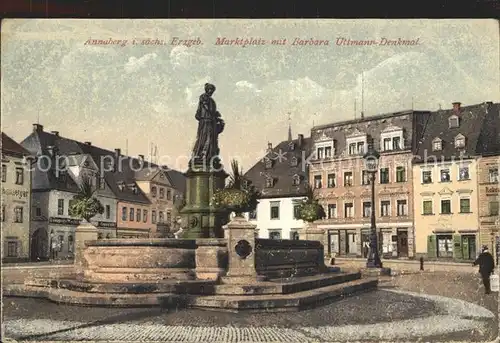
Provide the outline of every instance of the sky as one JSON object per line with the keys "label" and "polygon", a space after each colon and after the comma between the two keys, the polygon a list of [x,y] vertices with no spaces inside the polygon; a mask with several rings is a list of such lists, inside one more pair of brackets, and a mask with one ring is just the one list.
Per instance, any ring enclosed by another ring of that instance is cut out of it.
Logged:
{"label": "sky", "polygon": [[[59,131],[61,136],[83,141],[112,150],[118,148],[132,157],[142,153],[148,160],[152,144],[157,146],[158,161],[178,170],[185,170],[195,140],[197,123],[194,117],[198,99],[207,81],[218,87],[213,97],[226,124],[225,131],[219,136],[222,160],[228,167],[230,159],[237,158],[245,171],[262,157],[269,141],[274,145],[286,139],[290,122],[294,138],[300,133],[309,137],[311,126],[358,118],[362,109],[366,116],[412,109],[427,110],[451,107],[451,102],[460,101],[464,106],[489,101],[500,102],[499,23],[493,20],[243,20],[160,20],[8,19],[1,22],[1,129],[19,142],[31,133],[33,123],[39,122],[48,131]],[[372,45],[337,45],[338,37],[353,40],[419,40],[414,46]],[[216,45],[217,38],[266,40],[266,45],[232,46]],[[295,38],[328,41],[328,45],[291,45]],[[127,44],[84,44],[90,40],[111,40],[127,40]],[[173,38],[194,40],[197,44],[191,46],[172,44]],[[144,39],[164,41],[162,45],[142,45]],[[270,44],[275,39],[288,39],[285,45]]]}

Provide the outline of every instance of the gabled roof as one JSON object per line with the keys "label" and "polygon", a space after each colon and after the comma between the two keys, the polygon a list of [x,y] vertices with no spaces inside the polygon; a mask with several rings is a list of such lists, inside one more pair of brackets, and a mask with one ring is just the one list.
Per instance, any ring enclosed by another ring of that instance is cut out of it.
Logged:
{"label": "gabled roof", "polygon": [[21,157],[30,155],[30,152],[23,147],[6,134],[3,132],[1,132],[1,143],[0,149],[2,153],[2,154]]}
{"label": "gabled roof", "polygon": [[[247,171],[244,176],[259,190],[262,192],[262,197],[269,198],[298,196],[302,196],[306,194],[306,188],[308,184],[308,167],[306,159],[308,158],[311,152],[311,138],[303,138],[301,147],[299,144],[299,140],[297,139],[290,141],[287,140],[280,143],[258,162]],[[266,157],[271,157],[272,161],[272,167],[267,170],[264,161]],[[300,175],[301,181],[300,186],[294,186],[293,181],[294,175]],[[266,179],[270,177],[275,181],[273,187],[266,188]],[[297,157],[298,163],[295,167],[290,164],[292,157]],[[292,151],[292,144],[295,146]]]}
{"label": "gabled roof", "polygon": [[[32,154],[40,156],[50,156],[48,149],[49,146],[53,146],[59,155],[65,156],[76,155],[82,156],[89,155],[100,170],[101,162],[116,160],[120,162],[115,171],[105,166],[99,173],[103,175],[108,187],[119,200],[126,201],[144,203],[149,203],[149,199],[145,195],[138,186],[135,194],[129,186],[120,191],[118,185],[121,181],[126,185],[135,184],[136,178],[136,171],[141,170],[141,164],[140,159],[122,155],[119,159],[115,159],[115,152],[60,136],[39,129],[34,131],[26,138],[20,144]],[[33,173],[33,190],[45,190],[56,189],[65,191],[76,192],[78,188],[74,182],[70,177],[66,177],[66,183],[62,184],[60,179],[56,177],[55,171],[51,169],[47,173],[36,169]],[[173,181],[173,187],[178,188],[185,189],[185,185],[181,185],[181,177],[185,181],[183,174],[169,170],[166,174],[170,177],[175,174],[176,181]],[[160,169],[160,166],[147,162],[143,162],[142,168]]]}
{"label": "gabled roof", "polygon": [[[452,109],[435,111],[431,113],[427,122],[422,136],[420,140],[417,144],[418,148],[417,151],[418,161],[416,158],[414,163],[422,163],[427,158],[434,156],[438,161],[455,159],[466,158],[480,155],[486,151],[495,152],[499,153],[498,134],[499,129],[498,112],[498,104],[488,103],[474,105],[461,107],[457,113]],[[455,147],[455,140],[461,133],[466,139],[465,147],[462,149]],[[459,126],[450,128],[448,119],[453,115],[458,115],[459,119]],[[432,143],[438,138],[442,140],[442,149],[438,151],[433,151]]]}

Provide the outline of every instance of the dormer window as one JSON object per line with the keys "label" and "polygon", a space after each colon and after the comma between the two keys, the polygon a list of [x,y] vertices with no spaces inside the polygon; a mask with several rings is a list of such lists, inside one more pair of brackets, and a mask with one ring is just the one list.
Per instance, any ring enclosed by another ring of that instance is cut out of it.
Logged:
{"label": "dormer window", "polygon": [[133,193],[133,194],[137,194],[138,192],[138,190],[137,185],[133,184],[131,185],[131,189]]}
{"label": "dormer window", "polygon": [[442,149],[442,140],[439,138],[435,138],[432,143],[432,150],[435,151],[441,151]]}
{"label": "dormer window", "polygon": [[449,128],[458,128],[459,126],[459,117],[456,115],[451,115],[448,120],[449,124]]}
{"label": "dormer window", "polygon": [[328,159],[332,158],[335,154],[335,150],[336,146],[335,144],[335,140],[328,139],[328,140],[315,143],[315,155],[316,159],[320,160],[324,159]]}
{"label": "dormer window", "polygon": [[291,151],[294,151],[295,149],[295,143],[291,142],[289,145]]}
{"label": "dormer window", "polygon": [[119,183],[118,186],[118,188],[120,191],[124,191],[125,185],[123,183]]}
{"label": "dormer window", "polygon": [[465,147],[465,136],[464,136],[461,134],[460,134],[455,137],[455,147],[460,149]]}
{"label": "dormer window", "polygon": [[403,141],[403,134],[404,132],[402,128],[394,125],[390,125],[384,129],[381,134],[381,141],[382,151],[396,151],[400,150],[404,148]]}
{"label": "dormer window", "polygon": [[292,167],[294,167],[298,165],[298,161],[297,157],[293,156],[291,159],[290,163]]}
{"label": "dormer window", "polygon": [[274,185],[274,179],[271,177],[266,177],[266,187],[269,188],[273,187]]}
{"label": "dormer window", "polygon": [[296,173],[293,177],[293,180],[292,181],[294,186],[298,186],[300,183],[300,176],[297,174]]}
{"label": "dormer window", "polygon": [[266,157],[264,163],[265,161],[265,168],[267,169],[271,169],[272,167],[272,160],[270,158]]}
{"label": "dormer window", "polygon": [[242,185],[243,189],[248,189],[249,185],[249,181],[247,180],[242,180]]}

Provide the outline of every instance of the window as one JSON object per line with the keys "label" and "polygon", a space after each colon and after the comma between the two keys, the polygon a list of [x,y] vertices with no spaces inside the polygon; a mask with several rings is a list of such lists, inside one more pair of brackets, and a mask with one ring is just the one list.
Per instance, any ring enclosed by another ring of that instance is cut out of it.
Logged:
{"label": "window", "polygon": [[295,187],[296,186],[300,185],[300,176],[298,175],[294,175],[293,178],[292,183]]}
{"label": "window", "polygon": [[23,223],[23,208],[21,207],[17,207],[14,209],[15,217],[15,223]]}
{"label": "window", "polygon": [[459,119],[456,115],[452,115],[454,116],[449,117],[448,122],[449,120],[449,128],[455,128],[459,127]]}
{"label": "window", "polygon": [[353,173],[351,172],[345,172],[344,175],[344,186],[353,186]]}
{"label": "window", "polygon": [[344,217],[347,218],[352,218],[354,215],[354,207],[353,203],[345,203],[344,206]]}
{"label": "window", "polygon": [[42,212],[40,207],[36,207],[35,210],[35,215],[36,217],[40,217],[42,216]]}
{"label": "window", "polygon": [[460,181],[465,180],[469,180],[470,178],[469,171],[469,167],[467,166],[465,167],[460,167],[459,170],[459,176],[458,180]]}
{"label": "window", "polygon": [[164,215],[163,211],[159,211],[158,222],[160,223],[164,223]]}
{"label": "window", "polygon": [[455,147],[458,148],[464,148],[465,146],[465,137],[461,135],[458,135],[455,139]]}
{"label": "window", "polygon": [[106,219],[110,219],[111,215],[110,210],[110,205],[106,205],[105,208],[105,215]]}
{"label": "window", "polygon": [[171,212],[169,211],[167,211],[166,218],[166,223],[169,224],[170,224],[172,220],[171,216]]}
{"label": "window", "polygon": [[450,170],[448,169],[442,169],[440,172],[440,178],[441,182],[450,182],[451,180],[450,174]]}
{"label": "window", "polygon": [[1,169],[2,175],[2,182],[6,182],[7,172],[7,166],[3,164],[2,165],[2,171]]}
{"label": "window", "polygon": [[153,198],[157,196],[157,188],[158,187],[154,186],[152,187],[151,188],[151,195]]}
{"label": "window", "polygon": [[396,166],[396,182],[406,182],[406,172],[405,167],[398,166],[397,168]]}
{"label": "window", "polygon": [[381,217],[390,216],[390,201],[381,201]]}
{"label": "window", "polygon": [[143,210],[143,222],[146,223],[147,221],[148,216],[148,212],[147,210]]}
{"label": "window", "polygon": [[134,211],[134,208],[130,208],[129,213],[129,221],[134,221],[134,216],[135,218],[134,213],[135,215]]}
{"label": "window", "polygon": [[440,257],[452,257],[453,255],[453,251],[452,236],[450,235],[440,235],[438,236],[437,237],[437,243],[438,247],[437,256]]}
{"label": "window", "polygon": [[154,224],[156,224],[157,219],[156,216],[156,211],[154,210],[152,210],[151,215],[151,222]]}
{"label": "window", "polygon": [[391,142],[392,144],[391,138],[385,138],[383,141],[384,151],[388,151],[392,150],[392,146]]}
{"label": "window", "polygon": [[433,140],[433,146],[432,144],[433,150],[434,151],[441,151],[442,149],[442,143],[441,139],[437,138]]}
{"label": "window", "polygon": [[160,199],[164,199],[165,195],[165,189],[161,187],[160,189],[159,187],[159,197]]}
{"label": "window", "polygon": [[319,147],[318,149],[317,147],[317,159],[323,159],[324,157],[324,149],[323,147]]}
{"label": "window", "polygon": [[497,201],[490,201],[489,204],[489,215],[492,216],[498,216],[500,212],[500,203]]}
{"label": "window", "polygon": [[464,199],[460,199],[460,213],[470,213],[470,199],[466,198],[462,198]]}
{"label": "window", "polygon": [[300,219],[300,205],[297,204],[293,206],[293,219]]}
{"label": "window", "polygon": [[105,183],[106,185],[105,179],[103,175],[101,175],[99,179],[99,188],[101,189],[105,189]]}
{"label": "window", "polygon": [[6,215],[6,206],[4,205],[2,205],[1,217],[1,221],[4,222],[6,218],[5,213]]}
{"label": "window", "polygon": [[370,183],[370,179],[371,177],[369,172],[367,171],[362,171],[362,185],[369,185]]}
{"label": "window", "polygon": [[273,187],[274,183],[274,182],[273,178],[269,177],[267,177],[266,180],[266,187],[268,188]]}
{"label": "window", "polygon": [[364,152],[364,147],[365,143],[363,142],[358,142],[357,145],[357,154],[363,154]]}
{"label": "window", "polygon": [[127,219],[127,207],[122,207],[122,221],[126,221]]}
{"label": "window", "polygon": [[380,182],[381,184],[385,184],[389,183],[389,168],[383,168],[381,169],[380,170]]}
{"label": "window", "polygon": [[73,251],[73,237],[74,236],[70,235],[68,237],[68,252],[72,253]]}
{"label": "window", "polygon": [[451,214],[451,200],[441,200],[441,214]]}
{"label": "window", "polygon": [[371,202],[363,202],[363,217],[370,217],[371,213]]}
{"label": "window", "polygon": [[17,257],[18,255],[17,251],[18,249],[18,242],[10,241],[8,242],[7,243],[7,257]]}
{"label": "window", "polygon": [[497,167],[493,168],[490,168],[488,174],[490,184],[491,183],[499,183],[499,171]]}
{"label": "window", "polygon": [[296,231],[291,231],[290,234],[290,239],[293,240],[299,240],[300,238],[299,233]]}
{"label": "window", "polygon": [[428,184],[432,183],[432,171],[423,171],[422,174],[422,183],[424,184]]}
{"label": "window", "polygon": [[407,200],[397,200],[397,216],[406,216],[407,214]]}
{"label": "window", "polygon": [[298,161],[296,157],[294,155],[291,159],[290,163],[292,167],[293,166],[294,167],[298,165]]}
{"label": "window", "polygon": [[332,147],[328,146],[324,148],[325,150],[324,149],[325,154],[325,158],[331,158],[332,156]]}
{"label": "window", "polygon": [[393,137],[392,141],[393,145],[393,150],[400,150],[401,148],[401,138],[399,137]]}
{"label": "window", "polygon": [[423,201],[423,214],[425,215],[429,215],[433,214],[433,205],[432,200],[427,200]]}
{"label": "window", "polygon": [[336,204],[328,204],[328,212],[327,212],[329,220],[337,217],[337,209]]}
{"label": "window", "polygon": [[336,175],[332,173],[331,173],[327,175],[327,182],[328,188],[332,188],[336,187],[336,184],[335,179]]}
{"label": "window", "polygon": [[24,177],[23,168],[16,168],[16,184],[21,185],[24,183]]}
{"label": "window", "polygon": [[250,212],[249,215],[249,219],[252,220],[256,220],[257,218],[257,212],[258,211],[254,210]]}
{"label": "window", "polygon": [[273,201],[270,206],[270,219],[279,219],[280,214],[280,210],[279,203],[274,203]]}
{"label": "window", "polygon": [[172,193],[170,189],[168,189],[167,192],[167,200],[172,200]]}
{"label": "window", "polygon": [[353,143],[349,144],[349,155],[353,155],[356,154],[356,143]]}
{"label": "window", "polygon": [[58,209],[57,214],[60,215],[64,215],[64,199],[58,199]]}
{"label": "window", "polygon": [[265,168],[268,169],[272,168],[272,161],[271,159],[266,157],[265,160]]}
{"label": "window", "polygon": [[321,188],[322,188],[322,176],[320,175],[315,175],[314,178],[314,187],[318,189]]}
{"label": "window", "polygon": [[140,222],[141,220],[141,209],[137,209],[136,214],[136,222]]}
{"label": "window", "polygon": [[281,231],[269,231],[269,239],[280,240],[281,238]]}

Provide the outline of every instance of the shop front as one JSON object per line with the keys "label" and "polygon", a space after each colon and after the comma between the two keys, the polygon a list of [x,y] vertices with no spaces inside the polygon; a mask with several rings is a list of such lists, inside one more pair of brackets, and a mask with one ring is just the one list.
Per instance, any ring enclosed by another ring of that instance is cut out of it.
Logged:
{"label": "shop front", "polygon": [[461,230],[457,232],[453,231],[437,231],[432,235],[428,236],[427,256],[431,259],[438,259],[462,261],[471,261],[475,260],[478,254],[477,240],[477,230]]}
{"label": "shop front", "polygon": [[50,217],[48,226],[49,238],[49,243],[48,245],[50,254],[49,255],[49,259],[70,259],[74,258],[74,237],[76,228],[82,220],[73,218],[54,217]]}

